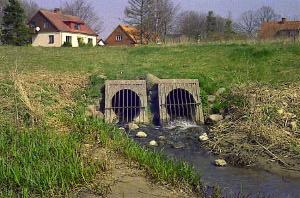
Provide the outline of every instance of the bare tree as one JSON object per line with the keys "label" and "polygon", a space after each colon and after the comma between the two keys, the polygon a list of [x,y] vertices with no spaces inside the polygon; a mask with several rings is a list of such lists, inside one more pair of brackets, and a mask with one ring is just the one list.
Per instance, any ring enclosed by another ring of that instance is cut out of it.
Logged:
{"label": "bare tree", "polygon": [[158,35],[165,40],[167,33],[171,31],[173,29],[175,21],[175,16],[176,16],[179,9],[179,5],[175,5],[172,0],[154,0],[151,5],[154,8],[151,8],[152,12],[152,17],[149,18],[152,22],[152,31],[156,33],[156,35]]}
{"label": "bare tree", "polygon": [[31,0],[22,0],[21,2],[23,9],[24,9],[27,20],[28,21],[32,18],[34,14],[38,11],[39,7],[37,3]]}
{"label": "bare tree", "polygon": [[144,33],[146,32],[150,25],[149,26],[150,22],[149,17],[151,17],[151,10],[152,0],[128,0],[128,6],[125,8],[125,12],[126,18],[124,21],[131,25],[137,26],[140,30],[140,43],[143,44],[144,42]]}
{"label": "bare tree", "polygon": [[269,6],[264,6],[262,7],[256,11],[257,22],[257,26],[261,26],[263,22],[268,22],[280,19],[281,16],[275,12],[273,8]]}
{"label": "bare tree", "polygon": [[88,1],[90,0],[75,0],[71,1],[65,1],[63,4],[62,9],[63,13],[72,15],[80,17],[83,21],[84,21],[97,33],[101,33],[103,29],[103,22],[99,16],[98,16],[96,10],[95,12],[94,6]]}
{"label": "bare tree", "polygon": [[251,10],[244,12],[241,16],[239,22],[234,25],[234,28],[237,32],[245,34],[248,36],[253,37],[255,36],[260,27],[264,22],[268,22],[280,19],[280,15],[276,13],[272,7],[266,6],[264,6],[259,9],[255,11]]}
{"label": "bare tree", "polygon": [[236,32],[240,33],[245,34],[250,37],[254,37],[257,31],[258,27],[256,12],[251,10],[250,10],[248,11],[247,11],[242,14],[238,23],[234,24],[234,28]]}
{"label": "bare tree", "polygon": [[201,14],[197,12],[193,11],[185,11],[178,16],[177,23],[177,28],[179,31],[179,33],[187,36],[190,38],[194,39],[198,39],[199,37],[204,38],[205,38],[207,33],[207,29],[206,18],[207,18],[205,14]]}

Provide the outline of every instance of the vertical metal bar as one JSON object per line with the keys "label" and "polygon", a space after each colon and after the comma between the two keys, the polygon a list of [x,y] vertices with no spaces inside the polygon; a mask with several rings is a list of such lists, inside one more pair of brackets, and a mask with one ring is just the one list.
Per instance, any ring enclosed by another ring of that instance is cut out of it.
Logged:
{"label": "vertical metal bar", "polygon": [[124,111],[125,105],[125,94],[124,85],[122,88],[122,123],[124,123],[124,113],[125,109]]}
{"label": "vertical metal bar", "polygon": [[189,119],[189,111],[188,113],[189,109],[189,103],[188,105],[189,102],[187,96],[187,92],[185,89],[184,93],[184,97],[185,101],[184,111],[186,112],[186,119]]}
{"label": "vertical metal bar", "polygon": [[171,121],[172,119],[172,114],[171,110],[169,116],[168,114],[168,107],[172,107],[170,106],[171,104],[171,96],[170,94],[172,93],[168,93],[167,95],[166,90],[166,85],[164,85],[165,89],[164,95],[165,95],[166,102],[165,103],[166,110],[167,122]]}
{"label": "vertical metal bar", "polygon": [[121,89],[117,92],[118,96],[118,102],[117,100],[118,106],[117,104],[118,110],[118,118],[119,120],[117,121],[121,122],[121,103],[120,105],[121,97]]}
{"label": "vertical metal bar", "polygon": [[[134,111],[134,115],[137,116],[137,121],[139,124],[139,115],[137,115],[137,109],[135,106]],[[137,99],[136,97],[138,96],[135,94],[134,95],[134,100],[136,103]]]}
{"label": "vertical metal bar", "polygon": [[134,93],[132,93],[130,97],[131,99],[132,104],[133,104],[131,109],[130,110],[130,121],[135,121],[133,120],[134,118],[133,111],[134,107],[136,104],[134,100],[133,101],[133,97]]}
{"label": "vertical metal bar", "polygon": [[185,114],[184,110],[186,109],[184,109],[185,101],[183,99],[183,94],[182,96],[183,89],[180,89],[180,95],[181,103],[182,113],[183,113],[182,117],[185,118]]}
{"label": "vertical metal bar", "polygon": [[177,85],[176,86],[176,94],[177,92],[176,97],[177,101],[178,115],[179,119],[181,116],[181,103],[179,102],[181,102],[179,97],[179,93],[180,91]]}
{"label": "vertical metal bar", "polygon": [[[175,94],[175,90],[176,88],[173,84],[172,96],[173,98],[173,104],[172,104],[174,109],[174,113],[175,115],[174,116],[176,120],[177,117],[177,108],[176,110],[177,106],[176,108]],[[174,88],[175,87],[175,89]]]}
{"label": "vertical metal bar", "polygon": [[126,112],[127,116],[126,119],[126,123],[130,122],[129,121],[129,107],[130,109],[129,104],[129,90],[127,90],[127,96],[126,94],[127,103],[127,107]]}

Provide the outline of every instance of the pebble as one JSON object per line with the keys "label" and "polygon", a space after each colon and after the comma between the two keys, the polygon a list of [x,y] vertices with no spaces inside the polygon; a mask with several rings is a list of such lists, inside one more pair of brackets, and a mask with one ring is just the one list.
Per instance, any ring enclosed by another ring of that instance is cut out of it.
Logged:
{"label": "pebble", "polygon": [[211,114],[213,115],[209,115],[208,119],[213,122],[218,122],[224,119],[223,115],[217,114]]}
{"label": "pebble", "polygon": [[203,133],[203,134],[199,136],[199,140],[201,141],[205,141],[209,140],[209,138],[207,134],[208,133]]}
{"label": "pebble", "polygon": [[128,126],[129,130],[134,130],[139,129],[139,126],[138,125],[134,123],[130,123]]}
{"label": "pebble", "polygon": [[216,96],[212,95],[209,95],[208,98],[208,102],[210,103],[214,103],[216,99]]}
{"label": "pebble", "polygon": [[141,131],[137,133],[136,136],[136,137],[141,138],[146,138],[148,136],[145,132]]}
{"label": "pebble", "polygon": [[173,146],[173,148],[177,149],[181,149],[185,147],[185,144],[184,144],[180,142],[179,143],[175,143],[171,146]]}
{"label": "pebble", "polygon": [[164,141],[166,140],[166,137],[164,136],[159,136],[159,140]]}
{"label": "pebble", "polygon": [[216,161],[215,159],[215,165],[221,167],[223,167],[227,165],[227,162],[225,160],[221,159],[217,159]]}
{"label": "pebble", "polygon": [[158,145],[158,144],[155,140],[151,140],[153,141],[150,141],[149,145],[152,146],[157,147]]}

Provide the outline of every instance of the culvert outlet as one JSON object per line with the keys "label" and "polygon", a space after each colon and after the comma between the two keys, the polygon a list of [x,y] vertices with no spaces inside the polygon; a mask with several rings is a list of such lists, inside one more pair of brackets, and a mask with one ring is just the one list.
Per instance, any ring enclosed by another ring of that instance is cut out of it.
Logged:
{"label": "culvert outlet", "polygon": [[202,109],[200,94],[200,89],[198,80],[174,79],[175,80],[160,80],[158,84],[158,89],[159,111],[160,121],[161,125],[175,120],[182,119],[191,121],[195,122],[199,124],[204,124],[204,119]]}
{"label": "culvert outlet", "polygon": [[106,122],[113,123],[113,122],[118,123],[127,123],[131,122],[144,123],[148,122],[146,110],[147,106],[146,81],[140,80],[117,80],[113,81],[106,81],[105,86],[105,118]]}

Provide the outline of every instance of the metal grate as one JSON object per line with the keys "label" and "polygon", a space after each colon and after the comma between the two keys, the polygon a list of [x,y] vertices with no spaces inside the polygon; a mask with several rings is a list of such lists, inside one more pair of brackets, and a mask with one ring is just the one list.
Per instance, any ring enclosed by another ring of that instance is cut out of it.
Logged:
{"label": "metal grate", "polygon": [[131,81],[122,80],[118,81],[106,81],[105,86],[105,118],[107,122],[127,123],[132,122],[136,122],[140,123],[147,122],[147,116],[146,112],[147,106],[146,82],[141,80]]}
{"label": "metal grate", "polygon": [[197,123],[203,123],[204,121],[201,102],[199,84],[198,80],[160,80],[158,84],[158,88],[160,119],[161,124],[168,123],[169,121],[173,121],[179,119],[194,121]]}

